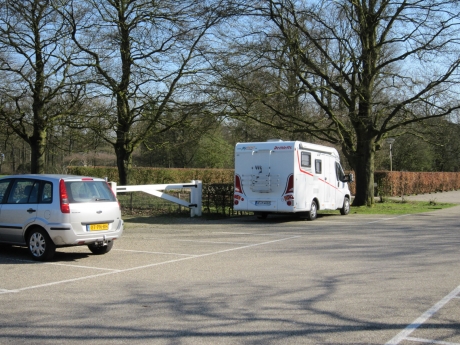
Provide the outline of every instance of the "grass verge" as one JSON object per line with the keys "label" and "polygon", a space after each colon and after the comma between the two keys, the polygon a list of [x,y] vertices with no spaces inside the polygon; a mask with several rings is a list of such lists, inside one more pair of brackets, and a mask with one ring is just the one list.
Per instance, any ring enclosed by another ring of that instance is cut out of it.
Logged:
{"label": "grass verge", "polygon": [[415,201],[408,201],[388,200],[384,202],[376,202],[373,207],[362,206],[358,207],[351,207],[350,214],[393,214],[397,215],[402,214],[412,214],[428,212],[452,207],[458,205],[451,203],[440,203],[431,201],[427,202]]}

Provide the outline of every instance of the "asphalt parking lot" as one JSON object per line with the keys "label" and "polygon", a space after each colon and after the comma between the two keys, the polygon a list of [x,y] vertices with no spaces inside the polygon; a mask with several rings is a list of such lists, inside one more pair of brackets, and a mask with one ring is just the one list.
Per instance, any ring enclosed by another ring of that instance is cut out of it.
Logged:
{"label": "asphalt parking lot", "polygon": [[103,256],[92,255],[86,247],[59,248],[55,259],[47,264],[30,261],[25,248],[0,246],[0,344],[128,344],[391,344],[412,345],[429,344],[460,345],[460,206],[423,214],[397,216],[325,215],[312,222],[279,216],[263,220],[247,217],[211,221],[189,219],[165,224],[163,220],[140,218],[127,222],[124,234],[111,252]]}

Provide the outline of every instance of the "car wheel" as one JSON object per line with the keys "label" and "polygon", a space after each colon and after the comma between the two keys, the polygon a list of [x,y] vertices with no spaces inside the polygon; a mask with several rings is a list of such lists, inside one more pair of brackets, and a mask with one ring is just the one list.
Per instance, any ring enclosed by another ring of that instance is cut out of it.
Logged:
{"label": "car wheel", "polygon": [[105,245],[89,244],[88,247],[89,249],[93,254],[100,255],[108,253],[112,248],[113,246],[113,241],[110,241]]}
{"label": "car wheel", "polygon": [[307,220],[312,221],[316,219],[317,215],[317,205],[315,201],[312,201],[310,211],[307,212]]}
{"label": "car wheel", "polygon": [[345,215],[349,214],[350,210],[350,201],[348,197],[345,197],[344,201],[343,206],[340,210],[341,215]]}
{"label": "car wheel", "polygon": [[27,243],[28,249],[34,260],[41,261],[45,261],[50,259],[54,256],[56,248],[54,243],[49,236],[46,231],[42,229],[36,228],[31,231],[28,236]]}

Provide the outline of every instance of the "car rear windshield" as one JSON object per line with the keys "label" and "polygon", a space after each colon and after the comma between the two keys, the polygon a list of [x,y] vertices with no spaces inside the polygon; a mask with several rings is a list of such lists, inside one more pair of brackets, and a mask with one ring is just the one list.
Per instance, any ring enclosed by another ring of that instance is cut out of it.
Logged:
{"label": "car rear windshield", "polygon": [[103,181],[66,181],[65,184],[70,204],[71,203],[75,203],[96,202],[111,202],[116,201],[115,197],[107,183]]}

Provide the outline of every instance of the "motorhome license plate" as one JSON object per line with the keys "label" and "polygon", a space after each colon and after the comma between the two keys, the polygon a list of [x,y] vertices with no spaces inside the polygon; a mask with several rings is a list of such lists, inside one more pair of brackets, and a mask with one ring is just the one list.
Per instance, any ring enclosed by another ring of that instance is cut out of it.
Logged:
{"label": "motorhome license plate", "polygon": [[269,206],[271,205],[271,201],[256,201],[255,204],[257,206]]}
{"label": "motorhome license plate", "polygon": [[109,225],[108,223],[104,223],[102,224],[91,224],[87,225],[87,231],[102,231],[107,230],[109,229]]}

